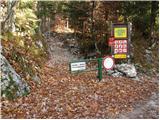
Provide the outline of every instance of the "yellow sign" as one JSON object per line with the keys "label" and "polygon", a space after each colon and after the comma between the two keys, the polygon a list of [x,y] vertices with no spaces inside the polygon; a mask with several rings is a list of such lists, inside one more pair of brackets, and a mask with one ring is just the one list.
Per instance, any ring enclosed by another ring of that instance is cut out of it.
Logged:
{"label": "yellow sign", "polygon": [[114,37],[117,38],[127,38],[127,28],[126,27],[122,27],[116,28],[115,26],[114,31]]}
{"label": "yellow sign", "polygon": [[127,55],[125,54],[116,54],[115,53],[114,58],[127,58]]}

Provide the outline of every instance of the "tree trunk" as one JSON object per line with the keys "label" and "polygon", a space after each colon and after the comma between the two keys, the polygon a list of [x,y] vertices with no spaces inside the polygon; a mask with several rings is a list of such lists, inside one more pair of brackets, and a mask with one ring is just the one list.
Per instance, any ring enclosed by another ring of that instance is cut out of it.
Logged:
{"label": "tree trunk", "polygon": [[94,9],[95,3],[96,2],[92,1],[92,12],[91,16],[92,28],[91,27],[92,40],[94,40],[96,43],[95,39],[94,34],[94,17],[93,19],[94,15]]}
{"label": "tree trunk", "polygon": [[152,1],[151,4],[151,10],[150,23],[150,36],[151,46],[154,42],[155,36],[154,28],[155,24],[155,20],[157,13],[156,13],[158,9],[158,2],[154,1]]}
{"label": "tree trunk", "polygon": [[69,19],[67,17],[66,23],[67,21],[66,26],[68,30],[69,27]]}
{"label": "tree trunk", "polygon": [[95,49],[99,57],[101,53],[100,52],[98,48],[97,43],[95,38],[95,34],[94,31],[95,33],[94,28],[94,13],[95,1],[92,1],[92,13],[91,17],[92,27],[91,29],[92,39],[95,43]]}
{"label": "tree trunk", "polygon": [[[7,14],[5,19],[2,23],[1,25],[1,29],[3,32],[7,31],[12,30],[13,24],[14,24],[13,21],[14,23],[13,15],[14,17],[14,12],[13,8],[17,5],[18,1],[12,1],[14,2],[7,1],[8,6],[7,10]],[[6,26],[7,25],[9,26]]]}

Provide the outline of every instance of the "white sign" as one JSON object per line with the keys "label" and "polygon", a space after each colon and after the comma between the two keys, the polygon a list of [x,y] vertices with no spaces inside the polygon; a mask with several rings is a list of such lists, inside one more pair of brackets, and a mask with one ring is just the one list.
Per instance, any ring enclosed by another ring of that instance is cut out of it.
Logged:
{"label": "white sign", "polygon": [[114,65],[114,61],[112,57],[108,56],[104,58],[103,64],[104,68],[108,70],[113,68]]}
{"label": "white sign", "polygon": [[73,64],[72,62],[70,66],[71,68],[72,73],[74,71],[79,71],[87,69],[86,68],[86,62],[73,62]]}

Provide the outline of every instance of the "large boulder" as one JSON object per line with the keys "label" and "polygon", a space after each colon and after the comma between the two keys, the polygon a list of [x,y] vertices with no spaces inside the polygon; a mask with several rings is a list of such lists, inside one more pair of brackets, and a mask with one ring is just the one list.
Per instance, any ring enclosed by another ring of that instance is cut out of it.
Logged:
{"label": "large boulder", "polygon": [[1,63],[1,95],[2,97],[11,99],[16,98],[16,97],[25,95],[30,91],[29,88],[28,84],[20,77],[9,63],[6,58],[2,55],[0,55],[1,61],[0,65]]}
{"label": "large boulder", "polygon": [[137,73],[134,65],[132,64],[118,64],[117,63],[116,68],[119,72],[124,73],[127,77],[131,77],[132,78],[137,76]]}
{"label": "large boulder", "polygon": [[120,77],[124,76],[124,74],[118,71],[114,71],[116,72],[112,73],[112,76],[115,77]]}
{"label": "large boulder", "polygon": [[137,74],[135,66],[132,64],[119,64],[115,65],[115,66],[113,70],[107,70],[107,74],[114,77],[120,77],[125,76],[131,78],[137,78]]}

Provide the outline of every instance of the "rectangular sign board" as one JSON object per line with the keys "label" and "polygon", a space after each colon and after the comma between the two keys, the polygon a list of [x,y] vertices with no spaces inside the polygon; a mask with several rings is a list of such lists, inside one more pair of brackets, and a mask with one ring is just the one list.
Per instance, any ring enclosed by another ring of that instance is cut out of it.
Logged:
{"label": "rectangular sign board", "polygon": [[111,46],[111,51],[112,57],[113,55],[115,59],[125,59],[130,57],[130,47],[131,31],[131,26],[129,22],[128,24],[122,23],[112,23],[111,28],[111,36],[115,37],[114,38],[114,45]]}
{"label": "rectangular sign board", "polygon": [[71,72],[80,71],[86,70],[86,62],[73,62],[71,63],[70,64],[70,68]]}
{"label": "rectangular sign board", "polygon": [[113,48],[114,46],[114,54],[123,54],[121,53],[127,54],[128,48],[127,44],[127,40],[115,40],[114,44]]}
{"label": "rectangular sign board", "polygon": [[115,40],[117,38],[127,38],[127,27],[115,27],[114,30],[114,36]]}
{"label": "rectangular sign board", "polygon": [[122,59],[127,58],[127,55],[125,54],[115,54],[114,57],[116,59]]}

